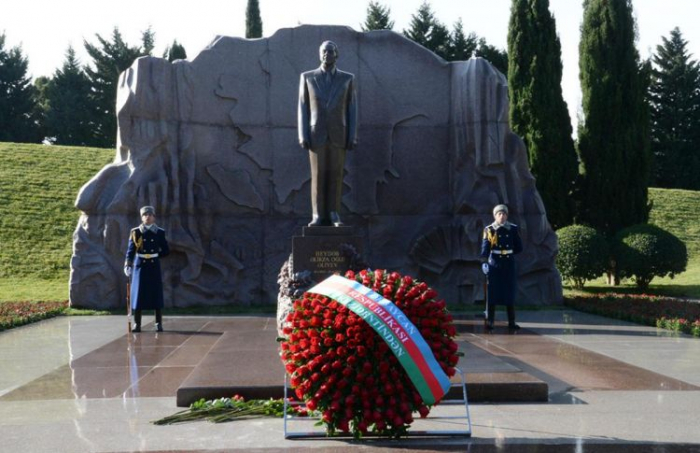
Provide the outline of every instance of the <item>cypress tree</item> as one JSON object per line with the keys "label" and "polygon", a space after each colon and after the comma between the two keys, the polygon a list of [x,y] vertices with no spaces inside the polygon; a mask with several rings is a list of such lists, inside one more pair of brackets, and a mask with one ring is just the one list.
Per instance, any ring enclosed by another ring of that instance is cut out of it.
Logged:
{"label": "cypress tree", "polygon": [[460,17],[457,22],[454,23],[450,44],[449,61],[461,61],[470,59],[473,56],[478,44],[478,37],[473,32],[468,35],[464,33],[462,20]]}
{"label": "cypress tree", "polygon": [[670,32],[670,38],[662,37],[662,41],[652,59],[654,67],[652,74],[653,80],[649,92],[651,104],[651,144],[654,160],[654,169],[653,173],[655,184],[660,187],[692,189],[696,190],[700,189],[700,68],[698,62],[691,59],[686,47],[688,42],[683,39],[680,29],[676,28]]}
{"label": "cypress tree", "polygon": [[94,144],[92,116],[93,107],[90,102],[91,89],[89,80],[76,57],[74,49],[69,47],[66,54],[66,59],[60,69],[56,70],[53,77],[48,86],[46,96],[47,100],[46,119],[45,123],[47,136],[55,137],[56,144],[82,146],[89,146]]}
{"label": "cypress tree", "polygon": [[263,33],[263,26],[260,14],[259,4],[258,0],[248,0],[246,8],[246,38],[250,39],[253,38],[261,38]]}
{"label": "cypress tree", "polygon": [[162,57],[166,59],[170,62],[180,59],[186,59],[187,55],[184,46],[180,45],[177,40],[174,40],[172,45],[166,48]]}
{"label": "cypress tree", "polygon": [[578,164],[572,136],[572,128],[566,103],[563,98],[561,86],[562,72],[561,47],[554,18],[549,9],[549,0],[512,0],[508,37],[508,81],[510,101],[510,120],[512,130],[522,137],[527,147],[531,172],[536,179],[536,184],[547,211],[548,218],[553,228],[558,229],[573,223],[574,209],[572,198],[573,185],[578,173]]}
{"label": "cypress tree", "polygon": [[361,24],[361,29],[365,32],[375,30],[392,30],[395,22],[390,19],[390,8],[386,7],[375,1],[370,1],[367,10],[367,16],[364,24]]}
{"label": "cypress tree", "polygon": [[0,141],[27,142],[38,142],[40,139],[37,125],[35,121],[35,88],[27,74],[28,66],[28,59],[23,54],[20,45],[5,51],[5,36],[3,32],[0,36]]}
{"label": "cypress tree", "polygon": [[144,47],[133,47],[124,42],[118,28],[115,27],[112,34],[112,42],[108,41],[98,34],[96,34],[99,45],[93,45],[84,40],[84,45],[92,60],[92,67],[88,66],[85,70],[91,84],[91,99],[93,122],[94,146],[109,147],[115,146],[117,125],[116,120],[116,96],[118,79],[121,72],[129,68],[137,57],[145,55],[144,51],[149,49],[144,39]]}
{"label": "cypress tree", "polygon": [[580,79],[582,92],[583,121],[579,125],[578,151],[582,174],[580,192],[579,223],[589,224],[609,237],[625,227],[646,222],[650,209],[647,192],[649,179],[649,117],[645,94],[648,87],[648,65],[642,65],[635,45],[635,23],[633,18],[631,0],[584,0],[584,13],[579,50]]}
{"label": "cypress tree", "polygon": [[445,25],[436,19],[429,4],[426,0],[419,8],[418,12],[412,16],[412,18],[409,29],[403,32],[405,36],[439,55],[445,59],[449,59],[450,48],[451,44],[450,39],[450,33]]}

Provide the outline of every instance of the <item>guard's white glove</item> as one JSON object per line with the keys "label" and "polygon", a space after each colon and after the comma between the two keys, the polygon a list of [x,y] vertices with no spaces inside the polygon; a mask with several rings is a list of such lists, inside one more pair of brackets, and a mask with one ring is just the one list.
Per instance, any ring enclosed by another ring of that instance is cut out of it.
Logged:
{"label": "guard's white glove", "polygon": [[488,263],[483,263],[482,266],[482,271],[486,276],[489,272],[489,267]]}
{"label": "guard's white glove", "polygon": [[132,274],[132,267],[130,266],[125,266],[124,269],[124,273],[128,279],[129,278],[130,278]]}

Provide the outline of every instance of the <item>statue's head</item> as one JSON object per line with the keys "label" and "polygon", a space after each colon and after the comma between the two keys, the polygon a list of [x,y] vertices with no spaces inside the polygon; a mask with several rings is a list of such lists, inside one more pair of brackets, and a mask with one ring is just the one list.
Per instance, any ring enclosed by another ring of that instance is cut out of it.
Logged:
{"label": "statue's head", "polygon": [[321,45],[319,49],[319,54],[320,60],[324,66],[330,67],[335,65],[339,54],[337,45],[331,41],[324,41]]}

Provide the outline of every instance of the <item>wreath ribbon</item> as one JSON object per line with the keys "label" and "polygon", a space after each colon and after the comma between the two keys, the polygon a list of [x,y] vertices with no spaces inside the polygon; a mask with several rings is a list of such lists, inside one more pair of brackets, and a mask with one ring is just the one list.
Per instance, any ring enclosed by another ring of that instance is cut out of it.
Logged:
{"label": "wreath ribbon", "polygon": [[329,297],[346,307],[367,322],[386,343],[405,370],[426,404],[431,405],[441,400],[450,387],[450,380],[438,363],[429,347],[418,330],[404,313],[393,303],[371,289],[354,280],[350,280],[338,275],[333,275],[307,291]]}

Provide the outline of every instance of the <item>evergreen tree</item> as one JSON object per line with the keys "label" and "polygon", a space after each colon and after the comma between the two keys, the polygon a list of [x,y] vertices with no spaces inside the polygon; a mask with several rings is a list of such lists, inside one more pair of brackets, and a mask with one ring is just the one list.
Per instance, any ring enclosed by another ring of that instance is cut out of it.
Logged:
{"label": "evergreen tree", "polygon": [[33,118],[36,128],[38,140],[42,141],[47,138],[48,134],[46,126],[46,119],[49,108],[48,93],[51,82],[50,78],[45,76],[41,76],[34,79],[33,99],[32,101],[34,105],[33,114]]}
{"label": "evergreen tree", "polygon": [[93,126],[92,119],[93,108],[90,99],[91,90],[90,81],[81,66],[72,47],[69,47],[66,53],[66,58],[61,68],[55,71],[53,78],[49,83],[46,96],[47,100],[46,117],[45,123],[46,133],[49,137],[55,137],[56,144],[83,146],[88,146],[96,144],[92,133]]}
{"label": "evergreen tree", "polygon": [[152,30],[150,24],[146,31],[142,31],[142,45],[141,56],[152,56],[152,52],[155,46],[155,34]]}
{"label": "evergreen tree", "polygon": [[263,26],[260,14],[259,4],[258,0],[248,0],[246,10],[246,38],[250,39],[253,38],[261,38],[263,34]]}
{"label": "evergreen tree", "polygon": [[40,138],[37,125],[35,121],[35,89],[27,73],[28,65],[28,60],[23,54],[20,46],[5,51],[5,33],[0,35],[0,141],[27,142],[38,142]]}
{"label": "evergreen tree", "polygon": [[[144,40],[143,47],[132,47],[123,41],[120,31],[115,27],[112,34],[112,42],[108,41],[98,34],[96,34],[99,45],[94,45],[85,41],[84,45],[92,60],[92,67],[88,66],[85,70],[90,81],[92,93],[90,97],[93,108],[93,131],[95,138],[95,146],[108,147],[115,147],[117,126],[115,109],[116,105],[116,96],[118,79],[121,72],[129,68],[137,57],[147,55],[146,50],[152,50],[152,43]],[[148,36],[144,31],[144,38]]]}
{"label": "evergreen tree", "polygon": [[450,48],[451,44],[450,39],[450,33],[445,25],[436,19],[429,4],[426,0],[420,7],[418,11],[412,18],[409,29],[403,32],[405,36],[439,55],[445,59],[449,59]]}
{"label": "evergreen tree", "polygon": [[671,31],[670,38],[663,37],[661,45],[657,46],[657,52],[652,58],[654,66],[652,73],[653,80],[649,92],[651,104],[651,145],[654,158],[654,178],[656,186],[700,190],[700,68],[697,61],[691,60],[686,48],[687,44],[678,28]]}
{"label": "evergreen tree", "polygon": [[184,47],[175,40],[174,40],[172,45],[166,48],[163,55],[163,58],[168,59],[169,63],[179,59],[186,59],[187,55]]}
{"label": "evergreen tree", "polygon": [[462,19],[460,17],[454,25],[450,41],[449,61],[461,61],[470,59],[474,54],[477,48],[478,42],[478,36],[473,32],[468,35],[464,34]]}
{"label": "evergreen tree", "polygon": [[370,1],[367,10],[367,16],[364,24],[361,24],[361,29],[365,32],[375,30],[389,30],[393,29],[394,21],[390,20],[390,9],[375,1]]}
{"label": "evergreen tree", "polygon": [[579,223],[588,224],[609,236],[628,226],[647,222],[650,208],[647,191],[649,179],[649,115],[645,95],[648,85],[649,66],[641,64],[635,44],[635,23],[633,18],[631,0],[584,0],[584,13],[579,50],[580,77],[582,92],[583,121],[579,126],[578,150],[582,173],[580,192]]}
{"label": "evergreen tree", "polygon": [[536,185],[546,207],[548,219],[555,230],[573,223],[574,209],[572,198],[573,185],[578,173],[578,164],[572,136],[572,128],[566,103],[563,98],[561,86],[562,72],[561,49],[554,18],[549,9],[549,0],[512,0],[508,37],[508,80],[510,103],[510,121],[512,130],[522,137],[527,147],[531,172],[536,179]]}
{"label": "evergreen tree", "polygon": [[508,74],[508,55],[506,50],[503,50],[487,43],[484,37],[479,40],[479,44],[475,52],[475,56],[483,58],[487,60],[503,74]]}

